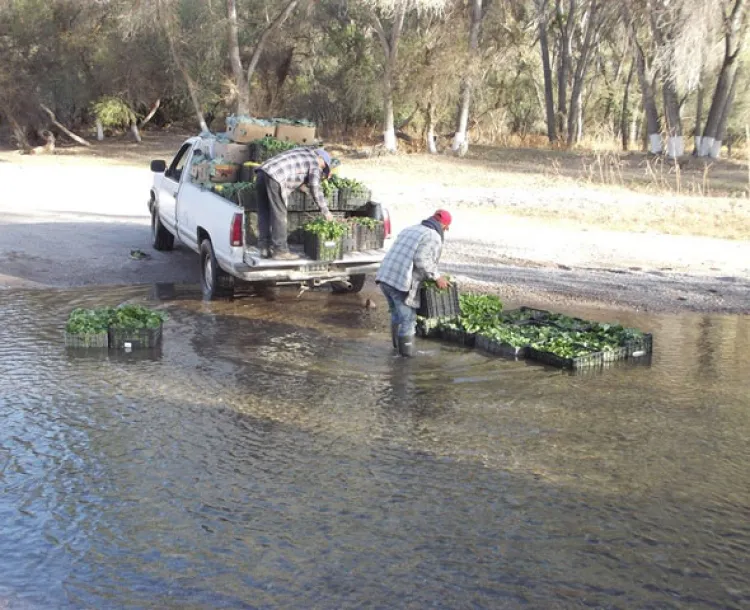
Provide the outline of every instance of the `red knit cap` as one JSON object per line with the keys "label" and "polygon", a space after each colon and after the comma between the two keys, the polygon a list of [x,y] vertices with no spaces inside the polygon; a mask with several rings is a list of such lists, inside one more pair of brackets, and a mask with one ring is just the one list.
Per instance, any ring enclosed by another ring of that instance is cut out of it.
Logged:
{"label": "red knit cap", "polygon": [[446,226],[450,226],[452,219],[451,213],[443,209],[439,209],[434,213],[433,217],[436,219],[442,224]]}

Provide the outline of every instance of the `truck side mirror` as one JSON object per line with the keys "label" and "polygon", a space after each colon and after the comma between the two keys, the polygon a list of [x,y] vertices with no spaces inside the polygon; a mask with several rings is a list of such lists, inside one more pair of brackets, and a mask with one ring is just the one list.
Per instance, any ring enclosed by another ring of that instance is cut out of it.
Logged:
{"label": "truck side mirror", "polygon": [[164,173],[166,170],[166,162],[163,160],[152,160],[150,166],[151,171],[155,173]]}

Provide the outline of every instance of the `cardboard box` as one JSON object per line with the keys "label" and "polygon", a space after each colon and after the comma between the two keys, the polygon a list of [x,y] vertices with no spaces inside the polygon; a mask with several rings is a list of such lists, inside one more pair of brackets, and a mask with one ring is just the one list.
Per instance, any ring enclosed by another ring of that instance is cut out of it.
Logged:
{"label": "cardboard box", "polygon": [[213,166],[212,173],[210,178],[212,183],[232,183],[238,180],[240,166],[237,164],[233,164],[226,163]]}
{"label": "cardboard box", "polygon": [[302,125],[279,124],[276,126],[275,137],[280,140],[292,142],[300,144],[311,144],[315,142],[315,135],[316,129],[314,126],[310,127]]}
{"label": "cardboard box", "polygon": [[275,129],[274,125],[263,125],[252,122],[239,120],[233,125],[229,125],[227,131],[228,137],[234,142],[240,144],[247,144],[254,140],[262,138],[266,136],[273,136]]}
{"label": "cardboard box", "polygon": [[229,163],[242,164],[249,160],[250,156],[249,146],[246,144],[241,144],[217,141],[213,148],[214,158],[220,158]]}
{"label": "cardboard box", "polygon": [[195,163],[191,166],[191,170],[192,182],[201,184],[206,183],[210,181],[210,161],[200,161],[202,162]]}

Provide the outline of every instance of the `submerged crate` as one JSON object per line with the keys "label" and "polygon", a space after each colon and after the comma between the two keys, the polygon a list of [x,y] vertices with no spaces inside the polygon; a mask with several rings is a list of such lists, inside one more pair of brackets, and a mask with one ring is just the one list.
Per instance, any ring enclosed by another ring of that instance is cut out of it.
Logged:
{"label": "submerged crate", "polygon": [[477,335],[475,342],[476,348],[491,354],[514,359],[526,359],[528,352],[528,346],[517,347],[506,343],[500,342],[484,335]]}
{"label": "submerged crate", "polygon": [[475,346],[476,335],[469,333],[464,330],[446,327],[443,327],[440,332],[442,339],[462,346],[471,348]]}
{"label": "submerged crate", "polygon": [[98,333],[70,333],[66,331],[64,341],[66,347],[79,349],[98,348],[106,348],[109,346],[108,333],[105,331]]}
{"label": "submerged crate", "polygon": [[560,368],[567,369],[576,369],[602,366],[605,361],[603,352],[594,352],[580,356],[567,358],[559,356],[551,352],[544,351],[536,348],[528,347],[527,357],[532,360]]}
{"label": "submerged crate", "polygon": [[138,349],[153,348],[160,344],[162,336],[162,324],[155,328],[133,329],[127,329],[115,327],[110,327],[108,332],[109,338],[109,347],[115,349]]}
{"label": "submerged crate", "polygon": [[440,338],[442,331],[440,327],[442,320],[438,319],[431,319],[420,317],[418,317],[416,325],[416,332],[418,336],[425,338],[429,338],[433,339]]}
{"label": "submerged crate", "polygon": [[318,234],[307,231],[303,232],[303,242],[305,255],[313,260],[326,261],[333,261],[341,257],[342,243],[341,239],[331,240],[324,240]]}
{"label": "submerged crate", "polygon": [[455,318],[460,316],[460,309],[458,295],[458,290],[455,284],[451,284],[446,288],[441,290],[434,286],[422,286],[420,289],[420,306],[417,314],[426,318]]}

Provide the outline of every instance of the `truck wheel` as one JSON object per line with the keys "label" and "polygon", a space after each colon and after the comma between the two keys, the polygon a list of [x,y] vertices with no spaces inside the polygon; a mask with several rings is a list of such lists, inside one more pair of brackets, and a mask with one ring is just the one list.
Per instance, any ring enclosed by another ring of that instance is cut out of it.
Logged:
{"label": "truck wheel", "polygon": [[160,220],[158,213],[158,208],[154,205],[152,209],[151,230],[152,228],[152,246],[159,251],[168,251],[173,249],[174,245],[174,237],[163,225]]}
{"label": "truck wheel", "polygon": [[201,243],[200,252],[201,276],[201,284],[204,300],[214,300],[220,298],[231,298],[234,293],[234,278],[221,269],[216,259],[210,239],[206,239]]}
{"label": "truck wheel", "polygon": [[358,293],[363,289],[366,279],[366,275],[362,274],[358,275],[354,275],[349,278],[350,288],[344,282],[335,282],[331,283],[331,288],[334,293]]}

